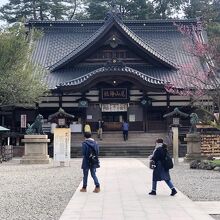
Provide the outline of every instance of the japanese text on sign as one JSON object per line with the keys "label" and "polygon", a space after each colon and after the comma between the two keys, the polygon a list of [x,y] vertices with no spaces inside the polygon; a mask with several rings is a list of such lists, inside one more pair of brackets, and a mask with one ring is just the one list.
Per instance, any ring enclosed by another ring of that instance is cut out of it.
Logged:
{"label": "japanese text on sign", "polygon": [[102,112],[120,112],[127,111],[127,104],[102,104]]}
{"label": "japanese text on sign", "polygon": [[127,99],[127,89],[125,88],[113,88],[109,89],[102,89],[102,99]]}

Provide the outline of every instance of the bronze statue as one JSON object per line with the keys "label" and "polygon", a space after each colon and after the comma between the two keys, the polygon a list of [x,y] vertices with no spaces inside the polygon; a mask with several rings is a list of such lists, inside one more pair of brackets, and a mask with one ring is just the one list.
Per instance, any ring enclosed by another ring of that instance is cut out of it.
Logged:
{"label": "bronze statue", "polygon": [[31,124],[26,125],[29,127],[26,130],[26,134],[32,135],[33,134],[44,134],[42,127],[43,121],[43,116],[40,114],[38,114],[34,122],[32,123],[34,124],[29,125]]}
{"label": "bronze statue", "polygon": [[197,114],[195,113],[191,113],[190,116],[190,120],[191,126],[189,132],[190,133],[196,133],[197,131],[196,124],[198,124],[199,120],[199,118]]}

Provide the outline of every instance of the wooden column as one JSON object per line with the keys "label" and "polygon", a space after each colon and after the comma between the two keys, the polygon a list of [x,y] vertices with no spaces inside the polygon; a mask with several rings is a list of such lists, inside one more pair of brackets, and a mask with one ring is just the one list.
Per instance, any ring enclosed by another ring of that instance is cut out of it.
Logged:
{"label": "wooden column", "polygon": [[60,89],[59,91],[59,108],[62,108],[62,99],[63,93]]}

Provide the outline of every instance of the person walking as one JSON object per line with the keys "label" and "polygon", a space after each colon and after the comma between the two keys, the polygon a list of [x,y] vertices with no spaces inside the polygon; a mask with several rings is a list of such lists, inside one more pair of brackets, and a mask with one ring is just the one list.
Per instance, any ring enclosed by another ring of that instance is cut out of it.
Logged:
{"label": "person walking", "polygon": [[97,134],[99,139],[102,140],[103,134],[104,120],[103,122],[100,118],[97,123],[97,127],[96,125],[97,129]]}
{"label": "person walking", "polygon": [[[99,152],[99,147],[95,140],[91,138],[91,133],[89,132],[85,132],[84,135],[85,139],[82,144],[82,153],[83,157],[82,164],[81,168],[83,169],[83,185],[81,189],[80,188],[80,192],[87,192],[87,183],[89,170],[94,182],[95,186],[94,193],[99,193],[100,191],[100,185],[98,179],[96,175],[96,169],[100,167],[100,166],[98,158]],[[93,160],[93,158],[96,158],[96,161],[91,161],[91,159]]]}
{"label": "person walking", "polygon": [[168,151],[167,149],[167,145],[163,143],[163,139],[157,139],[155,149],[151,157],[150,156],[150,160],[154,162],[154,166],[152,180],[152,189],[150,193],[149,191],[149,195],[156,195],[157,185],[157,181],[165,181],[168,186],[171,190],[171,196],[174,196],[177,192],[172,182],[170,177],[169,170],[165,170],[164,166],[163,164]]}
{"label": "person walking", "polygon": [[127,121],[123,121],[122,127],[123,133],[123,135],[124,141],[128,140],[128,136],[129,124],[128,125]]}

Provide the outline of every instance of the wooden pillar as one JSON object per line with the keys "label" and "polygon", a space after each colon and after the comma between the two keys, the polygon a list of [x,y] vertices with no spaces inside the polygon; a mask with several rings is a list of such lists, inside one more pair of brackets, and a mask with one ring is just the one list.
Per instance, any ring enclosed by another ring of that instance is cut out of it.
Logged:
{"label": "wooden pillar", "polygon": [[12,131],[16,131],[16,115],[15,117],[16,113],[16,109],[17,108],[13,107],[12,112],[12,120],[11,121]]}
{"label": "wooden pillar", "polygon": [[147,108],[146,106],[143,106],[143,117],[144,121],[143,119],[144,123],[144,132],[148,132],[149,128],[148,130],[148,121]]}
{"label": "wooden pillar", "polygon": [[[167,92],[166,97],[167,105],[166,114],[170,111],[169,107],[170,109],[170,96]],[[169,121],[170,121],[168,117],[166,117],[166,125],[168,131],[169,129],[169,125],[170,127]]]}
{"label": "wooden pillar", "polygon": [[3,115],[0,117],[2,118],[1,125],[4,126],[5,124],[5,116]]}
{"label": "wooden pillar", "polygon": [[59,108],[62,108],[62,99],[63,93],[60,89],[59,91]]}

